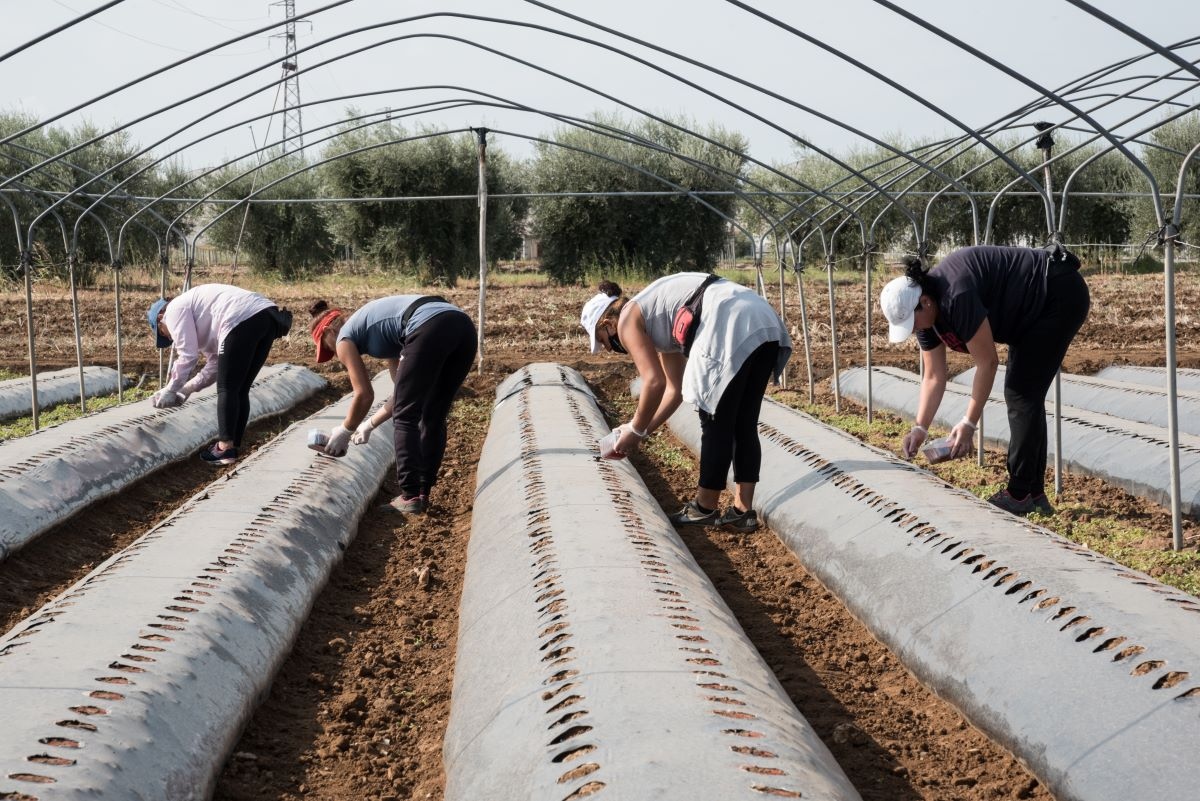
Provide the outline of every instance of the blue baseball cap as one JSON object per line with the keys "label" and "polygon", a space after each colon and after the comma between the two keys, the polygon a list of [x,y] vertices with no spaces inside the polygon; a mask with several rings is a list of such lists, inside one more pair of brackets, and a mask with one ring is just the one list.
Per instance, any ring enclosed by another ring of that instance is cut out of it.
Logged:
{"label": "blue baseball cap", "polygon": [[165,336],[159,332],[158,323],[158,317],[169,301],[166,299],[160,298],[152,303],[149,308],[147,314],[147,318],[150,326],[156,337],[156,347],[161,349],[171,346],[172,340],[169,336]]}

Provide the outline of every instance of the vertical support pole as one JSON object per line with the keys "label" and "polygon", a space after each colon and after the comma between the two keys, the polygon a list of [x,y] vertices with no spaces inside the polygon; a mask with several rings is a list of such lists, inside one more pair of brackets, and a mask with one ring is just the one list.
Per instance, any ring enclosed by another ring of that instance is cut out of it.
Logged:
{"label": "vertical support pole", "polygon": [[37,390],[37,367],[35,347],[35,336],[32,297],[32,255],[29,248],[24,248],[21,253],[20,259],[24,279],[26,302],[29,362],[30,366],[32,427],[35,432],[39,429],[39,408]]}
{"label": "vertical support pole", "polygon": [[[867,247],[864,257],[865,292],[865,357],[867,376],[867,421],[869,426],[873,421],[873,378],[872,355],[872,323],[873,301],[872,293],[873,243]],[[835,375],[835,383],[839,380]]]}
{"label": "vertical support pole", "polygon": [[[167,240],[160,256],[160,298],[167,298],[168,282],[167,278],[169,265],[169,254],[170,242],[168,233]],[[158,348],[158,377],[159,387],[163,386],[165,382],[165,373],[166,365],[163,351]],[[115,275],[114,285],[119,286],[119,275]]]}
{"label": "vertical support pole", "polygon": [[1183,542],[1180,497],[1179,439],[1177,401],[1177,379],[1174,264],[1175,258],[1175,242],[1178,235],[1178,227],[1173,222],[1167,224],[1165,231],[1164,294],[1168,412],[1169,459],[1173,549],[1177,551],[1183,549]]}
{"label": "vertical support pole", "polygon": [[[779,276],[779,312],[780,318],[784,323],[786,329],[787,326],[785,292],[786,283],[785,278],[785,274],[784,255],[780,251],[778,238],[776,238],[776,254],[778,262]],[[781,377],[781,388],[786,389],[789,387],[787,366],[784,371]]]}
{"label": "vertical support pole", "polygon": [[482,374],[484,358],[484,335],[485,327],[487,264],[487,202],[488,198],[487,183],[487,128],[476,129],[478,148],[478,201],[479,223],[478,239],[479,259],[479,273],[478,342],[477,346],[478,362],[478,371]]}
{"label": "vertical support pole", "polygon": [[986,414],[986,407],[981,410],[977,428],[977,465],[982,468],[985,464],[984,429],[984,421]]}
{"label": "vertical support pole", "polygon": [[86,414],[86,398],[81,336],[78,302],[76,272],[76,254],[73,248],[68,251],[68,272],[76,355],[77,359],[78,380],[81,412]]}
{"label": "vertical support pole", "polygon": [[[1050,236],[1053,241],[1058,241],[1059,235],[1054,218],[1052,176],[1049,164],[1051,157],[1054,140],[1048,129],[1053,127],[1051,123],[1039,122],[1033,124],[1036,130],[1044,132],[1035,142],[1035,147],[1042,151],[1044,186],[1048,205],[1048,214],[1051,224]],[[1062,424],[1061,401],[1061,365],[1054,377],[1054,439],[1055,445],[1054,468],[1054,488],[1056,500],[1062,491]]]}
{"label": "vertical support pole", "polygon": [[833,375],[832,380],[832,387],[834,392],[835,412],[841,413],[839,374],[838,345],[835,292],[833,273],[834,267],[834,262],[832,253],[827,256],[827,274],[831,328],[832,364]]}
{"label": "vertical support pole", "polygon": [[[121,329],[122,310],[121,297],[121,289],[122,263],[120,259],[116,259],[112,263],[114,282],[115,314],[115,322],[116,334],[115,338],[116,354],[117,388],[118,402],[123,402],[123,388],[124,384],[123,363],[123,344]],[[161,369],[161,351],[160,353],[160,371]]]}
{"label": "vertical support pole", "polygon": [[815,403],[815,393],[813,367],[809,329],[807,319],[805,294],[803,284],[802,271],[798,264],[795,270],[798,289],[798,302],[807,372],[808,390],[808,401],[810,405]]}

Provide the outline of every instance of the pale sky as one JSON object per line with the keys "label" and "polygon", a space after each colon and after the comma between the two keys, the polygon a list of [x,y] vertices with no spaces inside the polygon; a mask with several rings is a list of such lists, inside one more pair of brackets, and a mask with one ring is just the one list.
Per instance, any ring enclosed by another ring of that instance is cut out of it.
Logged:
{"label": "pale sky", "polygon": [[[300,48],[357,28],[441,11],[525,21],[616,44],[618,54],[540,30],[441,16],[355,34],[299,55],[301,68],[389,37],[431,33],[458,37],[540,65],[648,111],[721,125],[747,136],[753,157],[770,162],[787,161],[793,153],[791,137],[619,54],[635,54],[667,67],[827,150],[842,154],[866,141],[785,103],[520,0],[356,0],[322,13],[319,0],[297,0]],[[960,132],[950,122],[845,62],[723,0],[604,0],[600,2],[554,0],[548,4],[711,65],[879,137],[946,137]],[[45,118],[194,52],[283,18],[283,5],[262,0],[129,0],[0,63],[1,108]],[[1035,92],[870,0],[758,0],[750,5],[864,62],[975,128],[1037,97]],[[301,75],[301,99],[309,102],[351,93],[450,84],[464,88],[399,91],[351,102],[363,111],[490,93],[527,106],[578,117],[618,108],[610,100],[461,41],[423,37],[392,42]],[[156,149],[160,155],[192,138],[236,122],[236,129],[188,150],[181,160],[195,168],[240,156],[265,137],[278,138],[281,123],[256,122],[252,132],[241,120],[272,109],[276,87],[261,88],[280,77],[285,42],[262,32],[71,115],[60,124],[86,119],[109,129],[249,70],[251,77],[131,127],[131,136],[145,146],[198,119],[189,132]],[[1115,61],[1146,52],[1143,46],[1062,0],[904,0],[904,7],[1047,87],[1056,87]],[[1164,45],[1200,34],[1200,7],[1195,0],[1095,0],[1094,5]],[[101,4],[98,0],[0,0],[0,55]],[[536,136],[548,134],[556,123],[534,114],[475,106],[423,115],[412,123],[448,128],[482,126]],[[339,119],[351,101],[339,101],[303,110],[305,130]],[[1096,115],[1107,126],[1146,107],[1143,101],[1127,100]],[[1125,74],[1162,74],[1171,66],[1156,55]],[[521,157],[530,151],[523,140],[498,135],[492,144]],[[1067,118],[1056,108],[1036,115],[1054,122]],[[231,110],[214,112],[220,105],[253,92]],[[1200,58],[1199,47],[1182,51],[1189,60]],[[1161,98],[1164,88],[1143,92]]]}

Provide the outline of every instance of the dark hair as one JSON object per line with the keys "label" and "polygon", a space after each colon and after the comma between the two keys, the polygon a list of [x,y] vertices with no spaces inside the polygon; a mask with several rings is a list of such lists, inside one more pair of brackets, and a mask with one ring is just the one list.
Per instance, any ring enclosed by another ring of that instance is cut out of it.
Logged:
{"label": "dark hair", "polygon": [[310,334],[315,331],[318,324],[325,316],[329,312],[331,308],[325,299],[319,299],[310,305],[308,310],[311,317],[310,324]]}
{"label": "dark hair", "polygon": [[905,270],[905,276],[920,288],[923,294],[928,295],[936,300],[939,294],[934,283],[929,277],[929,271],[923,268],[922,260],[916,256],[907,256],[902,260]]}
{"label": "dark hair", "polygon": [[615,283],[606,279],[601,281],[598,287],[598,292],[602,293],[610,297],[616,298],[621,296],[623,294],[621,288]]}
{"label": "dark hair", "polygon": [[618,319],[625,305],[628,301],[628,298],[624,297],[620,286],[610,280],[604,279],[599,284],[597,288],[599,292],[606,295],[613,300],[598,322],[610,320],[614,321]]}

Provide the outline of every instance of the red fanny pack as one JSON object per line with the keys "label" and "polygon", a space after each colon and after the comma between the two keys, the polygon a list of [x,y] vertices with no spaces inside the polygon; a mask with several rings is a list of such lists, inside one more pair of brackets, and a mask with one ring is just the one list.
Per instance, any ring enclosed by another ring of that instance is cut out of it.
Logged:
{"label": "red fanny pack", "polygon": [[704,293],[708,286],[720,279],[716,274],[710,274],[688,298],[675,314],[671,331],[672,340],[682,348],[685,357],[689,355],[700,320]]}

